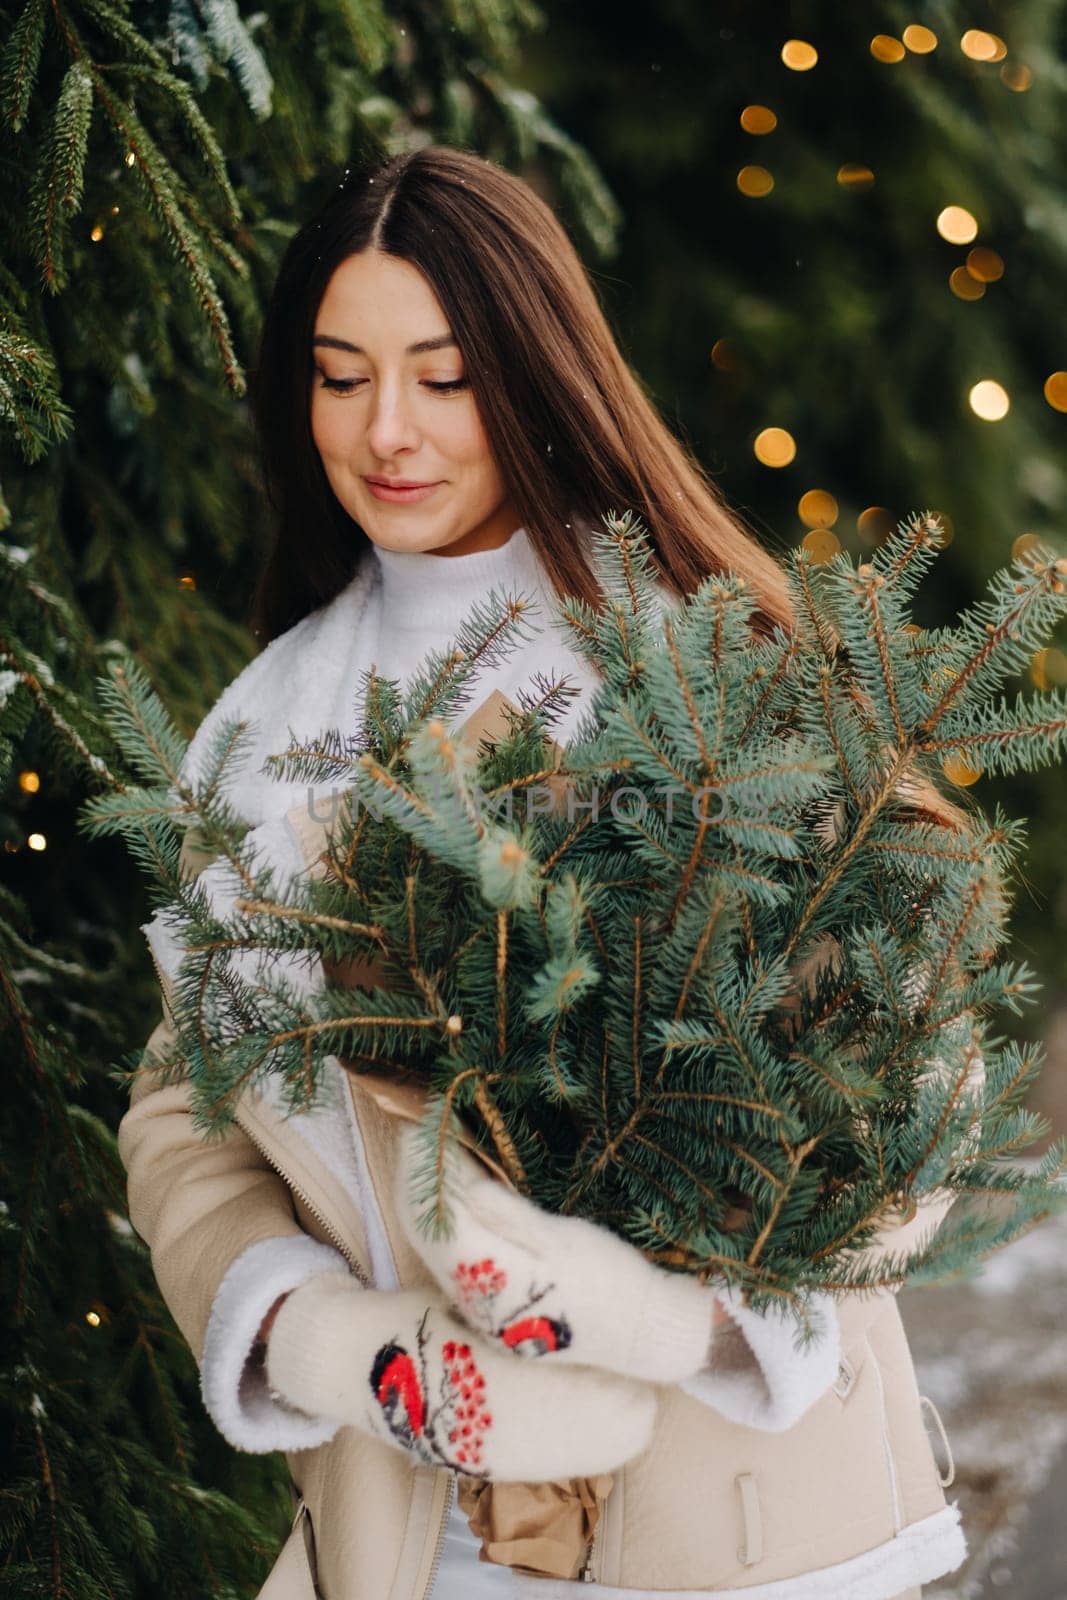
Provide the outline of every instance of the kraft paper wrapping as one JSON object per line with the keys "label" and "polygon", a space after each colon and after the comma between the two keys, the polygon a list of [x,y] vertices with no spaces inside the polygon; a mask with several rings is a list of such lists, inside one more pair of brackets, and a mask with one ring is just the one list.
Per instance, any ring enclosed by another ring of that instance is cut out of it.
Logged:
{"label": "kraft paper wrapping", "polygon": [[575,1581],[585,1561],[589,1544],[614,1481],[612,1473],[541,1483],[495,1483],[460,1475],[457,1482],[457,1502],[468,1518],[472,1532],[483,1541],[478,1560],[508,1566],[536,1575]]}

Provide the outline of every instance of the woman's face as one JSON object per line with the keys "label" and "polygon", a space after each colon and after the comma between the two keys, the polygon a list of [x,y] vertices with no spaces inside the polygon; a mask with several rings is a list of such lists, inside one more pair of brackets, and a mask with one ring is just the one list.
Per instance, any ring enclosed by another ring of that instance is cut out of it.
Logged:
{"label": "woman's face", "polygon": [[[311,430],[328,479],[337,499],[373,542],[391,550],[462,554],[503,544],[520,524],[493,458],[464,371],[463,358],[429,283],[414,265],[369,248],[346,259],[333,273],[317,311],[312,352]],[[429,489],[378,496],[369,480],[434,485]]]}

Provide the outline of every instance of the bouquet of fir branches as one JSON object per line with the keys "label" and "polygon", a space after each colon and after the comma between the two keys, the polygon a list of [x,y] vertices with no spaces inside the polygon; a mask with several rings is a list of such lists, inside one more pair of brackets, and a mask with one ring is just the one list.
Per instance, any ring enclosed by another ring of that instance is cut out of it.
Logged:
{"label": "bouquet of fir branches", "polygon": [[[123,832],[153,871],[186,952],[173,999],[182,1062],[208,1121],[222,1122],[241,1087],[267,1072],[284,1076],[295,1106],[313,1099],[322,1059],[419,1087],[425,1098],[416,1184],[426,1226],[448,1232],[448,1140],[461,1126],[542,1207],[599,1221],[665,1264],[739,1284],[753,1300],[955,1273],[1060,1204],[1061,1145],[1024,1168],[1013,1159],[1046,1129],[1023,1105],[1042,1053],[990,1035],[988,1013],[1032,1000],[1038,986],[1025,964],[1002,960],[1009,874],[1023,837],[1019,821],[931,804],[933,776],[953,763],[1007,773],[1059,757],[1067,706],[1055,692],[995,701],[1063,615],[1067,563],[1046,553],[1016,561],[951,628],[918,629],[908,607],[941,542],[935,517],[914,516],[858,569],[845,553],[818,567],[798,550],[787,567],[796,625],[757,630],[753,597],[735,574],[712,575],[666,615],[657,603],[650,549],[631,516],[606,518],[593,550],[604,610],[570,599],[559,610],[601,680],[568,747],[551,738],[569,686],[545,681],[513,706],[494,696],[495,738],[455,729],[455,715],[490,638],[498,640],[523,608],[494,597],[445,656],[430,657],[407,689],[368,673],[357,737],[335,731],[271,758],[278,778],[336,785],[344,800],[327,822],[301,817],[313,870],[284,879],[256,860],[223,790],[243,748],[241,725],[222,727],[199,785],[182,777],[183,742],[136,671],[106,684],[118,734],[151,783],[89,804],[90,828]],[[863,1251],[891,1215],[944,1191],[962,1200],[948,1225],[917,1249],[872,1262]],[[182,824],[193,821],[210,850],[231,863],[242,890],[224,910],[176,871]],[[296,981],[299,962],[319,962],[334,982]]]}

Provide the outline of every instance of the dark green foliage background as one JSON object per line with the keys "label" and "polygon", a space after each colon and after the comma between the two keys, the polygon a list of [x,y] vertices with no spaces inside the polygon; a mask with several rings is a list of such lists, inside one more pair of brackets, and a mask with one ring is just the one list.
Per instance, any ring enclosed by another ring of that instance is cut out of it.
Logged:
{"label": "dark green foliage background", "polygon": [[[1063,545],[1066,419],[1041,398],[1044,377],[1067,366],[1064,70],[1067,10],[1061,0],[853,7],[684,1],[622,13],[604,2],[489,0],[477,7],[406,0],[281,1],[255,13],[220,3],[0,0],[0,827],[7,870],[0,892],[0,984],[6,1079],[1,1117],[0,1404],[9,1493],[0,1503],[0,1594],[16,1596],[252,1596],[289,1519],[283,1461],[234,1454],[203,1415],[194,1365],[160,1302],[144,1247],[123,1229],[124,1179],[113,1138],[125,1098],[109,1067],[143,1045],[159,1013],[140,925],[150,911],[136,870],[117,840],[88,842],[73,826],[82,799],[124,776],[92,684],[121,647],[133,649],[187,733],[255,648],[243,616],[267,535],[243,392],[262,303],[287,237],[370,140],[395,149],[429,139],[467,144],[525,174],[558,208],[595,276],[625,349],[671,421],[712,468],[730,501],[778,549],[801,536],[795,501],[812,486],[838,497],[842,542],[859,552],[854,517],[866,505],[942,511],[956,535],[920,605],[920,620],[941,621],[975,596],[1024,530]],[[1067,890],[1057,832],[1063,779],[1056,768],[974,791],[1031,818],[1032,843],[1013,950],[1044,977],[1048,999],[1018,1024],[1040,1030],[1063,1003]],[[977,304],[955,300],[946,277],[964,254],[938,238],[933,218],[949,202],[971,208],[1007,270]],[[1011,94],[995,66],[965,60],[956,43],[965,27],[990,26],[1035,74],[1031,91]],[[942,38],[935,54],[884,67],[869,56],[869,35],[923,21]],[[795,464],[777,473],[755,463],[751,440],[770,423],[789,428],[799,443]],[[999,378],[1014,401],[1002,424],[977,422],[965,396],[981,377]],[[789,73],[778,58],[785,37],[811,38],[821,52],[814,72]],[[771,167],[776,188],[760,201],[739,196],[734,174],[747,161]],[[834,176],[843,161],[867,161],[878,179],[866,194],[845,193]],[[754,139],[737,122],[746,102],[772,105],[779,129]],[[714,369],[709,349],[725,336],[736,342],[739,371]]]}

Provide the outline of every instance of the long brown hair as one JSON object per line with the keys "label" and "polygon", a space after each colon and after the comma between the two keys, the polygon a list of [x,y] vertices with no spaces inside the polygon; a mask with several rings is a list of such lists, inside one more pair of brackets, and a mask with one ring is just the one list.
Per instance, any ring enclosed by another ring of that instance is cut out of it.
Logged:
{"label": "long brown hair", "polygon": [[[319,211],[300,228],[285,251],[268,306],[250,393],[264,480],[277,519],[272,546],[251,601],[251,626],[264,644],[345,587],[370,540],[340,504],[328,482],[311,433],[312,336],[319,304],[334,270],[349,256],[371,247],[413,263],[430,283],[459,345],[480,417],[508,493],[559,597],[578,595],[599,610],[604,600],[570,525],[575,514],[598,526],[605,511],[634,511],[643,523],[660,577],[679,595],[691,593],[710,573],[731,570],[744,579],[757,604],[752,623],[760,634],[796,624],[784,568],[728,505],[702,465],[670,429],[619,350],[587,271],[555,213],[524,180],[466,149],[431,145],[354,167]],[[967,817],[922,776],[909,778],[905,799],[920,813],[951,826],[967,827]]]}

